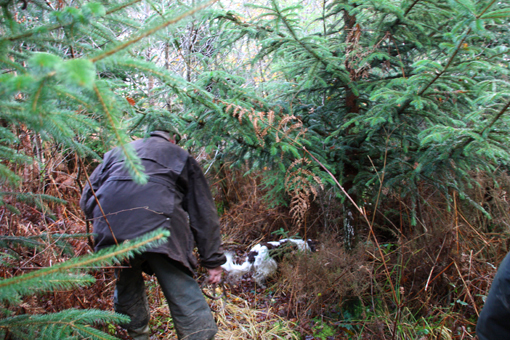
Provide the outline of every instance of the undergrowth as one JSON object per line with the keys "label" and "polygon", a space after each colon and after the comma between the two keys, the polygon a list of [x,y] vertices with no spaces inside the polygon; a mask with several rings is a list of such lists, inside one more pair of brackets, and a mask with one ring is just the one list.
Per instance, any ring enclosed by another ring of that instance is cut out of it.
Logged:
{"label": "undergrowth", "polygon": [[[319,252],[312,254],[296,254],[286,257],[277,274],[271,278],[264,293],[268,299],[283,298],[286,302],[284,315],[297,322],[299,331],[308,338],[383,339],[470,339],[475,337],[475,326],[497,266],[508,251],[508,204],[506,193],[510,188],[510,183],[506,175],[496,179],[490,176],[477,173],[477,183],[468,194],[476,200],[475,205],[453,192],[448,197],[425,185],[420,186],[418,193],[419,201],[399,197],[383,191],[380,204],[365,203],[363,210],[373,223],[363,225],[363,219],[358,216],[354,218],[357,243],[353,248],[345,243],[340,200],[328,198],[328,192],[321,192],[309,212],[308,223],[301,228],[285,226],[286,235],[309,236],[320,240]],[[251,177],[252,182],[242,181],[238,185],[249,195],[235,204],[223,218],[227,221],[224,231],[230,246],[241,255],[257,241],[280,238],[275,220],[285,221],[286,210],[275,210],[261,200],[250,206],[252,198],[264,195],[258,191],[255,180]],[[335,208],[323,204],[335,202]]]}
{"label": "undergrowth", "polygon": [[[303,224],[295,225],[290,207],[280,204],[276,206],[266,199],[266,191],[260,186],[264,173],[245,174],[230,168],[228,164],[216,164],[208,174],[221,218],[224,247],[235,251],[241,257],[254,243],[286,237],[314,238],[319,241],[318,252],[311,254],[290,254],[282,262],[277,273],[269,279],[265,287],[257,287],[248,275],[238,285],[226,285],[226,300],[210,301],[220,329],[217,339],[474,339],[475,324],[498,264],[508,251],[508,193],[510,182],[508,175],[496,178],[480,173],[472,174],[478,184],[469,190],[475,205],[452,191],[448,197],[425,185],[420,186],[416,196],[422,199],[401,198],[387,191],[382,190],[380,202],[364,202],[362,210],[369,217],[370,225],[354,211],[352,222],[355,242],[347,244],[343,213],[345,209],[344,203],[332,189],[317,191],[317,197],[303,217]],[[45,163],[43,171],[31,164],[30,169],[19,168],[18,172],[27,178],[23,183],[26,190],[37,190],[65,201],[20,202],[13,197],[5,196],[3,201],[9,205],[0,208],[0,229],[6,237],[35,237],[36,246],[31,248],[15,245],[2,248],[17,255],[3,261],[0,271],[1,277],[8,278],[91,252],[88,242],[84,237],[60,239],[58,235],[85,233],[86,228],[77,204],[82,181],[80,163],[74,155],[49,148],[44,155]],[[91,272],[97,281],[91,286],[26,297],[21,304],[10,308],[13,315],[42,314],[72,308],[78,309],[97,308],[111,310],[114,285],[113,266]],[[151,330],[153,338],[164,339],[174,334],[169,311],[159,286],[154,277],[147,277],[147,287],[152,313]],[[125,332],[113,324],[103,324],[97,328],[123,339],[128,338]]]}

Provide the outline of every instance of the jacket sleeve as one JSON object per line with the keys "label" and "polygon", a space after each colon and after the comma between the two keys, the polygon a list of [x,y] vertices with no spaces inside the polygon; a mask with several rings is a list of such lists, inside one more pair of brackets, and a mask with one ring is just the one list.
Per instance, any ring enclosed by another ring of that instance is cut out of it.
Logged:
{"label": "jacket sleeve", "polygon": [[215,268],[225,263],[227,259],[221,250],[221,238],[219,221],[216,208],[206,179],[198,163],[193,157],[189,157],[185,169],[188,176],[188,184],[184,199],[184,208],[188,213],[190,220],[191,229],[199,252],[201,265],[207,268]]}
{"label": "jacket sleeve", "polygon": [[[79,203],[82,210],[84,211],[86,219],[93,219],[93,211],[96,204],[95,198],[92,191],[88,181],[87,182],[83,190],[81,198]],[[89,177],[91,183],[95,193],[101,187],[101,180],[105,162],[97,167]]]}

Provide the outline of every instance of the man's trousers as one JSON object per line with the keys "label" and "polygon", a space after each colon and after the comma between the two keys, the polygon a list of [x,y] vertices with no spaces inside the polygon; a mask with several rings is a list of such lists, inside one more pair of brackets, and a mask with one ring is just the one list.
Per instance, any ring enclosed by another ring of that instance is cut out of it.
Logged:
{"label": "man's trousers", "polygon": [[150,318],[150,312],[142,272],[146,271],[153,272],[156,276],[168,303],[178,338],[189,340],[206,340],[213,339],[217,331],[217,327],[209,307],[198,285],[187,268],[173,261],[163,254],[153,253],[145,253],[130,260],[131,268],[125,268],[116,271],[117,281],[114,298],[115,311],[129,316],[131,320],[129,324],[123,325],[134,339],[141,340],[148,340],[149,330],[148,325]]}

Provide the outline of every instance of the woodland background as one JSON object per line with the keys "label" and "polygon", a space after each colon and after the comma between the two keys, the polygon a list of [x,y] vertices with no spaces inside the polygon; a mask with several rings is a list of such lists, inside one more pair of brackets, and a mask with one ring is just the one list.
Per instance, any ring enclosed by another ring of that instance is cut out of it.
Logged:
{"label": "woodland background", "polygon": [[[87,235],[87,225],[77,203],[83,186],[105,152],[120,144],[132,176],[142,184],[145,180],[138,158],[126,144],[134,138],[144,138],[153,126],[167,124],[183,135],[180,144],[200,160],[208,176],[221,218],[224,247],[241,255],[255,242],[294,236],[319,239],[319,253],[290,255],[264,287],[257,287],[249,277],[227,286],[227,300],[210,301],[220,328],[218,339],[474,339],[476,322],[497,266],[508,251],[509,213],[508,193],[510,84],[509,80],[510,6],[502,0],[366,0],[198,1],[134,0],[129,2],[73,0],[0,0],[0,248],[0,337],[5,339],[128,338],[117,324],[126,318],[112,313],[113,271],[125,258],[168,236],[163,231],[98,254],[92,254]],[[170,314],[154,278],[147,277],[152,311],[151,331],[154,340],[173,337]]]}

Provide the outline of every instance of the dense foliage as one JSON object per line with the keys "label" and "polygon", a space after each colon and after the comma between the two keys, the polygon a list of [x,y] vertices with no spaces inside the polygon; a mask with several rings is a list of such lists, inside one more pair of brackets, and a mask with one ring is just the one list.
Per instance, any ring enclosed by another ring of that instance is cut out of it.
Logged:
{"label": "dense foliage", "polygon": [[[113,6],[92,2],[69,6],[62,2],[53,5],[37,1],[23,6],[10,1],[2,3],[2,76],[0,98],[2,121],[3,158],[12,162],[25,162],[28,158],[15,152],[19,139],[10,127],[14,126],[39,133],[44,140],[53,140],[83,155],[101,153],[112,144],[124,144],[134,132],[144,133],[148,126],[169,124],[187,136],[187,147],[216,152],[216,158],[237,164],[251,163],[253,169],[273,170],[266,181],[279,192],[293,192],[294,203],[308,207],[305,197],[314,194],[319,175],[324,183],[334,183],[302,147],[304,147],[335,174],[357,203],[375,197],[374,190],[381,184],[402,196],[414,196],[419,181],[432,183],[447,194],[456,191],[463,193],[469,172],[506,170],[508,151],[506,111],[508,107],[508,4],[494,1],[447,1],[429,2],[416,1],[340,1],[326,2],[312,11],[315,17],[304,21],[303,8],[274,1],[252,7],[250,13],[258,15],[251,20],[206,2],[195,8],[191,4],[166,2],[141,4],[137,1]],[[136,177],[143,182],[143,175],[135,156],[125,148],[126,162]],[[2,163],[2,177],[11,183],[19,183],[19,179]],[[288,181],[276,180],[286,176]]]}
{"label": "dense foliage", "polygon": [[277,81],[268,81],[266,101],[281,105],[300,120],[306,132],[297,145],[304,145],[338,176],[341,182],[359,202],[363,199],[373,201],[380,184],[403,197],[417,195],[419,183],[426,182],[435,186],[447,195],[456,190],[463,195],[472,171],[506,172],[509,158],[507,134],[508,122],[506,112],[509,106],[508,23],[509,9],[507,4],[494,1],[413,1],[336,1],[324,4],[323,12],[310,28],[303,27],[294,8],[285,8],[277,1],[273,1],[266,7],[259,7],[263,14],[250,26],[234,21],[239,36],[245,35],[258,40],[261,47],[254,61],[272,57],[271,70],[277,74]]}

